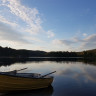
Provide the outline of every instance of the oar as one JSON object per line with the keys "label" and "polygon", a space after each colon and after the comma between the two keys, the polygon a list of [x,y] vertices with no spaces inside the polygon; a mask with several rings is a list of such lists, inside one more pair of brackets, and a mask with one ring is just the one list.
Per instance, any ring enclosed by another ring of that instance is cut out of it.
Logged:
{"label": "oar", "polygon": [[21,71],[27,69],[27,67],[22,69],[16,70],[17,71]]}
{"label": "oar", "polygon": [[53,71],[53,72],[47,74],[40,77],[41,78],[43,78],[47,76],[56,72],[57,71]]}
{"label": "oar", "polygon": [[10,71],[8,72],[14,72],[21,71],[27,69],[27,67],[22,69]]}

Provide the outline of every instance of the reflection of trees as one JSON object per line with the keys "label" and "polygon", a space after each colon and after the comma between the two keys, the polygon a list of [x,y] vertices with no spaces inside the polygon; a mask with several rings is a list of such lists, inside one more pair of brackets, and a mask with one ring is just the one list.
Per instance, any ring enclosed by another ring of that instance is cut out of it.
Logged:
{"label": "reflection of trees", "polygon": [[26,91],[22,91],[18,92],[19,91],[7,93],[1,96],[52,96],[53,91],[53,87],[51,86],[50,86],[47,88],[35,90]]}
{"label": "reflection of trees", "polygon": [[82,62],[86,63],[85,64],[96,65],[96,58],[84,58],[80,61]]}
{"label": "reflection of trees", "polygon": [[37,58],[0,58],[0,66],[4,65],[2,66],[10,65],[16,63],[24,63],[22,64],[29,62],[33,62],[37,63],[41,62],[48,61],[59,63],[63,64],[66,63],[67,64],[71,62],[74,64],[75,63],[76,65],[76,62],[84,62],[84,64],[89,64],[96,65],[96,59],[91,59],[77,58],[54,58],[56,57],[52,58],[51,57],[49,58],[45,57],[47,58],[41,57]]}
{"label": "reflection of trees", "polygon": [[71,62],[75,62],[79,60],[79,58],[45,58],[41,57],[43,58],[0,58],[0,65],[5,65],[3,66],[10,65],[16,63],[23,63],[23,64],[27,62],[33,62],[37,63],[45,61],[49,61],[53,62],[62,63],[67,62],[65,63]]}

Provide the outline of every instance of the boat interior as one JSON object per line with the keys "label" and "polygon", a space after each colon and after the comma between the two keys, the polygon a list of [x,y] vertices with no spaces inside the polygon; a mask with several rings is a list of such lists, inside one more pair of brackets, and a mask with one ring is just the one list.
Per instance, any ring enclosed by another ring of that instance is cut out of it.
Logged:
{"label": "boat interior", "polygon": [[34,78],[38,78],[41,77],[41,74],[35,73],[23,73],[11,72],[0,72],[0,74],[5,75],[15,76],[24,77]]}
{"label": "boat interior", "polygon": [[[15,71],[10,71],[8,72],[0,72],[0,74],[5,75],[12,76],[21,77],[34,78],[43,78],[41,75],[42,74],[34,73],[18,73]],[[45,76],[44,78],[53,78],[53,76]]]}

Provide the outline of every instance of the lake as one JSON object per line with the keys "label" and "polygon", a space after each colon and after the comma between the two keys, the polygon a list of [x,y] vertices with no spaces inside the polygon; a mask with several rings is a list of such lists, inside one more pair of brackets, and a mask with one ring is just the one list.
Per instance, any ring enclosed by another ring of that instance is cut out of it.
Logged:
{"label": "lake", "polygon": [[45,60],[40,59],[38,60],[33,58],[32,60],[14,60],[2,59],[0,62],[0,71],[2,71],[2,72],[21,69],[27,67],[28,69],[20,71],[23,73],[24,72],[31,73],[39,73],[43,75],[44,75],[53,71],[55,71],[57,72],[51,75],[54,76],[54,80],[51,87],[47,88],[33,91],[23,92],[15,93],[11,93],[1,94],[1,96],[34,96],[96,96],[96,62],[90,61],[90,62],[86,60],[87,61],[81,60],[76,60],[78,59],[72,60],[74,59],[69,60],[63,59],[65,60],[60,60],[60,58],[55,59],[57,60],[49,59],[51,60],[43,59]]}

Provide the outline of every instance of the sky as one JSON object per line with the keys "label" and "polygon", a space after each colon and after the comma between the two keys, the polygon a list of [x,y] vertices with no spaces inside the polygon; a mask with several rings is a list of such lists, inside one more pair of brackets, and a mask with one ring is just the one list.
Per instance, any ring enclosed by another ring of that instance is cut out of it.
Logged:
{"label": "sky", "polygon": [[82,51],[96,48],[96,0],[0,0],[0,46],[5,47],[9,47],[17,49],[40,50],[45,51]]}

